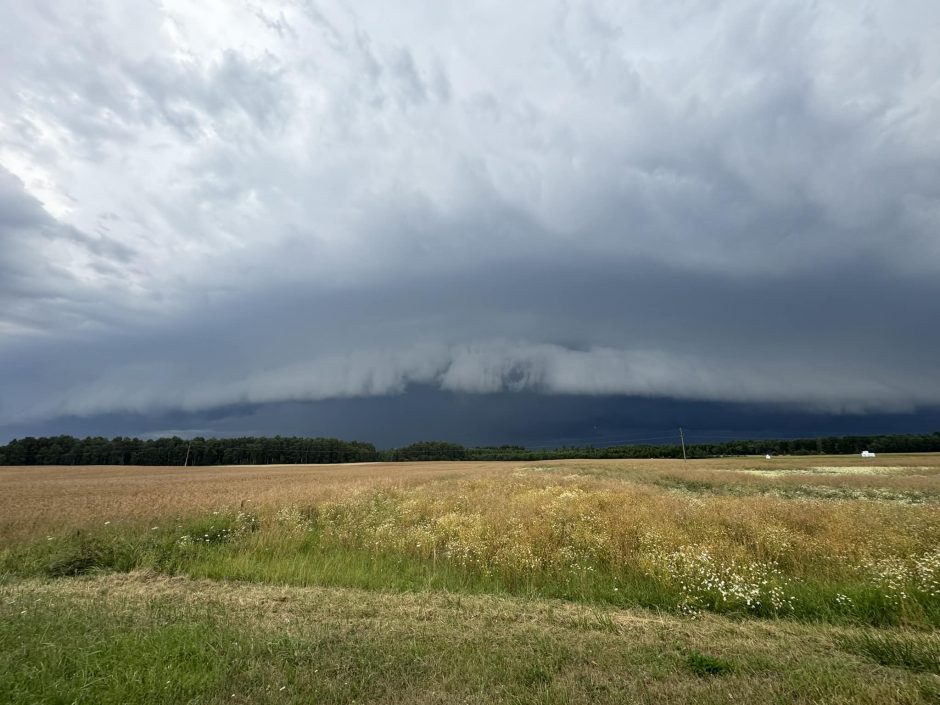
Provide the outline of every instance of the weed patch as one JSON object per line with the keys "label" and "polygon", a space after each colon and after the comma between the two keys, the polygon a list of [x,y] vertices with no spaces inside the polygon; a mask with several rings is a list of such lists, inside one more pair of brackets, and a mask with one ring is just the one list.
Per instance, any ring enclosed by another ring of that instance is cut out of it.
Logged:
{"label": "weed patch", "polygon": [[732,672],[733,668],[732,664],[728,661],[711,656],[697,651],[693,651],[687,655],[685,662],[690,671],[696,675],[701,677],[725,675]]}

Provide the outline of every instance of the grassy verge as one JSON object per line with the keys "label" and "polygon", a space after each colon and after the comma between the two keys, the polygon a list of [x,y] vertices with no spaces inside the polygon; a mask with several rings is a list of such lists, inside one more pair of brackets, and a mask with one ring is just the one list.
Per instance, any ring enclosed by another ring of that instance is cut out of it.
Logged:
{"label": "grassy verge", "polygon": [[693,621],[649,612],[586,607],[556,601],[431,593],[397,594],[336,588],[294,588],[173,579],[140,573],[64,580],[11,580],[0,588],[0,689],[7,703],[60,703],[181,702],[204,703],[621,703],[717,703],[731,700],[755,703],[928,703],[940,695],[934,675],[885,666],[835,646],[837,639],[857,632],[789,623],[740,622],[710,615]]}
{"label": "grassy verge", "polygon": [[[779,606],[767,602],[748,605],[749,593],[723,593],[737,589],[730,581],[745,581],[737,573],[719,572],[711,562],[702,567],[701,556],[693,555],[691,564],[679,564],[679,574],[640,569],[637,564],[614,566],[600,562],[586,566],[542,566],[522,571],[455,561],[451,556],[427,557],[406,551],[336,542],[316,528],[285,527],[275,521],[263,526],[252,515],[235,513],[211,515],[165,527],[107,527],[8,547],[0,552],[0,575],[55,578],[146,569],[170,575],[284,585],[349,587],[396,592],[431,590],[468,594],[491,594],[560,599],[589,604],[653,609],[676,613],[714,612],[743,617],[786,618],[842,624],[928,628],[940,627],[940,598],[910,589],[899,600],[897,586],[887,591],[877,584],[850,577],[794,581],[772,575],[786,590]],[[757,574],[741,584],[757,586],[763,575]],[[757,598],[769,593],[768,585],[758,586]],[[714,588],[714,581],[727,581],[727,588]]]}

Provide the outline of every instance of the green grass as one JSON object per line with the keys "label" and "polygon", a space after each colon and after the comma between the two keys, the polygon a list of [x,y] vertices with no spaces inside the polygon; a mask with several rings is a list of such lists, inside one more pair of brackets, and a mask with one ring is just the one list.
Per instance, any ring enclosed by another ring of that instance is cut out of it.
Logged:
{"label": "green grass", "polygon": [[443,560],[430,561],[403,554],[370,552],[354,547],[341,547],[320,543],[314,534],[293,543],[282,539],[274,541],[261,536],[249,545],[231,545],[189,556],[175,566],[177,571],[192,577],[304,586],[318,585],[394,591],[439,590],[469,594],[494,594],[563,599],[580,602],[638,606],[675,610],[680,596],[648,576],[626,573],[599,576],[595,573],[572,572],[565,574],[536,571],[523,577],[495,572],[488,574],[465,568]]}
{"label": "green grass", "polygon": [[733,668],[732,664],[728,661],[696,651],[692,651],[686,658],[686,663],[692,673],[702,677],[720,675],[725,675],[732,672]]}
{"label": "green grass", "polygon": [[784,628],[715,617],[693,621],[651,613],[586,609],[555,601],[430,593],[400,594],[332,588],[286,588],[133,575],[8,581],[0,590],[0,692],[10,705],[57,703],[516,703],[724,703],[730,698],[752,703],[927,703],[938,694],[933,676],[870,665],[832,647],[825,632],[815,627]]}
{"label": "green grass", "polygon": [[17,601],[18,612],[9,608],[0,624],[0,691],[7,703],[71,703],[184,702],[196,700],[204,692],[221,689],[234,668],[238,653],[232,646],[237,640],[235,632],[222,623],[217,616],[164,603],[153,603],[137,614],[129,614],[100,605],[72,603],[68,600]]}
{"label": "green grass", "polygon": [[940,675],[940,636],[936,633],[897,633],[869,631],[844,637],[839,640],[840,646],[848,651],[862,655],[882,665],[899,667],[915,671],[931,672]]}

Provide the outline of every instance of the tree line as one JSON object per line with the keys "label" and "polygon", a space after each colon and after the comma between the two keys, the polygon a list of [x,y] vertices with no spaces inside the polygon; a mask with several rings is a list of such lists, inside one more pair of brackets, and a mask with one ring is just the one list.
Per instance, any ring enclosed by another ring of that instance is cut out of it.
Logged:
{"label": "tree line", "polygon": [[202,438],[184,439],[175,437],[146,440],[124,437],[109,439],[102,437],[75,438],[70,436],[15,439],[0,449],[0,465],[220,465],[302,463],[341,463],[379,460],[379,454],[373,444],[327,438],[282,437]]}
{"label": "tree line", "polygon": [[[64,436],[16,439],[0,448],[0,465],[217,465],[335,463],[393,461],[472,460],[506,460],[533,461],[553,459],[681,458],[683,451],[679,444],[633,444],[604,447],[569,446],[547,449],[532,449],[516,445],[473,447],[442,441],[424,441],[393,449],[379,450],[371,443],[327,438],[280,437],[204,438],[183,439],[178,437],[153,439],[88,437],[82,439]],[[940,452],[940,431],[931,434],[873,435],[795,439],[739,440],[716,443],[691,443],[686,445],[686,455],[691,458],[751,455],[857,454],[864,450],[875,452]]]}

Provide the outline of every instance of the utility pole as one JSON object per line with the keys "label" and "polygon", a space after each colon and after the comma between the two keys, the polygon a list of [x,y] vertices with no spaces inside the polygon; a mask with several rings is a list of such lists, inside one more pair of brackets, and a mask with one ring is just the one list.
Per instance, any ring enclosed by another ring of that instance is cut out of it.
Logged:
{"label": "utility pole", "polygon": [[679,430],[681,445],[682,445],[683,459],[685,462],[687,459],[684,438],[683,430],[680,426]]}

